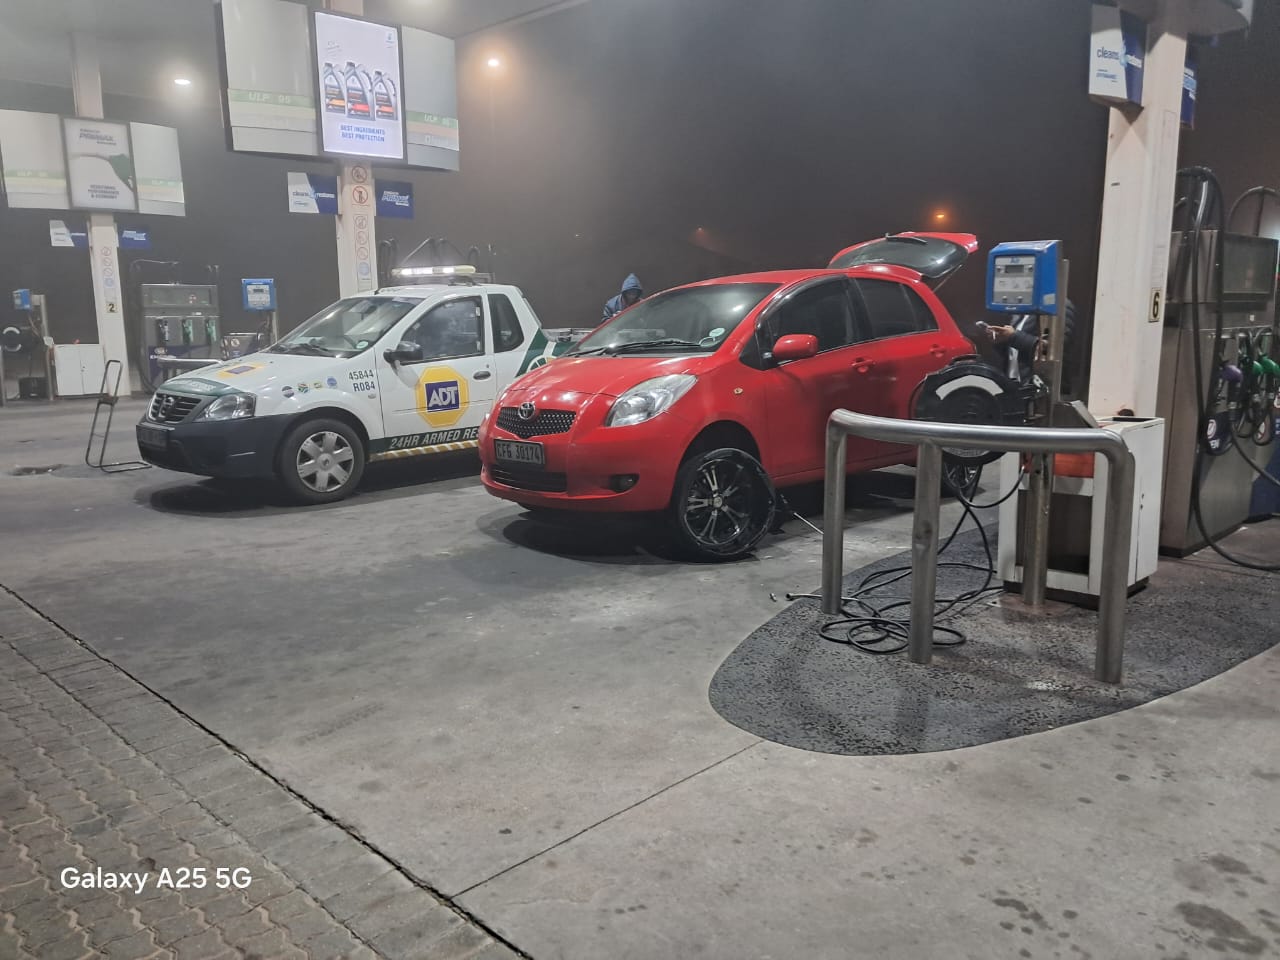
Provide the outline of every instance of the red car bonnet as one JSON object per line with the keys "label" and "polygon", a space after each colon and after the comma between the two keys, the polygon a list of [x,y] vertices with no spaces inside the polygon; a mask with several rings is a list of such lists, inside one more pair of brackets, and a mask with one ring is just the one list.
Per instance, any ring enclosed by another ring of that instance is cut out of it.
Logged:
{"label": "red car bonnet", "polygon": [[690,373],[698,374],[722,362],[729,355],[729,348],[723,347],[714,355],[640,356],[592,356],[577,358],[568,356],[557,359],[522,376],[511,385],[504,396],[533,393],[541,395],[559,392],[592,395],[618,396],[645,380],[670,374]]}

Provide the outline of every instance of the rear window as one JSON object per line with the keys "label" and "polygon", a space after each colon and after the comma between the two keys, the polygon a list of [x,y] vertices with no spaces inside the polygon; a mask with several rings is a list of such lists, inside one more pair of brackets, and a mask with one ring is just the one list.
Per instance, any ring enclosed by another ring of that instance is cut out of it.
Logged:
{"label": "rear window", "polygon": [[924,238],[918,237],[892,236],[868,242],[835,257],[828,266],[835,269],[843,269],[866,264],[886,264],[902,266],[915,271],[925,278],[935,278],[951,272],[967,259],[968,253],[965,248],[953,242],[934,237]]}

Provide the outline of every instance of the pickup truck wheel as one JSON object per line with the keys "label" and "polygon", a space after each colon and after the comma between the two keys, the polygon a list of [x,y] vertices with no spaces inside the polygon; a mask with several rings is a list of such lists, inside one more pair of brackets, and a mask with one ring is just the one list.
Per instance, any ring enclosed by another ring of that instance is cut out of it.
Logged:
{"label": "pickup truck wheel", "polygon": [[301,422],[289,431],[281,445],[277,466],[280,481],[291,496],[300,503],[313,504],[333,502],[347,497],[360,482],[365,466],[365,453],[363,445],[356,431],[343,421],[328,419],[313,419]]}
{"label": "pickup truck wheel", "polygon": [[692,456],[683,463],[677,474],[670,512],[670,520],[680,547],[697,558],[715,561],[735,560],[749,554],[771,527],[775,508],[775,494],[772,483],[760,462],[744,451],[733,448],[721,448]]}

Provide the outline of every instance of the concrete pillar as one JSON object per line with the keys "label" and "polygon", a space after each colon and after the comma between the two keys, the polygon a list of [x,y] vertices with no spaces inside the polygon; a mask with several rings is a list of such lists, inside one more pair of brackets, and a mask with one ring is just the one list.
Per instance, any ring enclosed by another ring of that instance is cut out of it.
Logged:
{"label": "concrete pillar", "polygon": [[377,285],[375,253],[375,200],[372,168],[367,160],[345,160],[340,163],[338,214],[336,218],[336,231],[340,296],[347,297],[374,290]]}
{"label": "concrete pillar", "polygon": [[[341,160],[339,167],[338,213],[335,219],[340,296],[348,297],[377,288],[374,184],[372,168],[366,159]],[[364,0],[327,0],[326,7],[334,13],[363,16]]]}
{"label": "concrete pillar", "polygon": [[[114,217],[109,214],[90,214],[88,218],[89,251],[98,338],[107,360],[120,360],[126,372],[130,372],[124,313],[123,279],[119,265],[117,232]],[[99,57],[96,38],[91,35],[77,32],[71,35],[73,93],[76,112],[79,116],[100,119],[104,117]],[[121,379],[122,390],[131,390],[132,373]]]}
{"label": "concrete pillar", "polygon": [[1111,108],[1110,113],[1088,405],[1096,415],[1111,415],[1127,407],[1139,416],[1155,416],[1166,280],[1180,129],[1180,115],[1188,17],[1188,0],[1167,0],[1150,27],[1144,74],[1142,110]]}

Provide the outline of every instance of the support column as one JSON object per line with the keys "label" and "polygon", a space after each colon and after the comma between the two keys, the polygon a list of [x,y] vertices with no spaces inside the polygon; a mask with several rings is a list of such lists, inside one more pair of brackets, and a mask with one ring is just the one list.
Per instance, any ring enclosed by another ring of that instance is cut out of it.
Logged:
{"label": "support column", "polygon": [[345,160],[340,163],[338,213],[335,222],[338,256],[339,290],[340,296],[347,297],[374,290],[377,285],[376,267],[375,210],[374,186],[372,170],[367,160]]}
{"label": "support column", "polygon": [[1110,113],[1088,405],[1096,415],[1112,415],[1127,407],[1139,416],[1155,416],[1173,201],[1176,177],[1187,26],[1187,0],[1167,0],[1149,29],[1149,52],[1144,68],[1142,111],[1112,107]]}
{"label": "support column", "polygon": [[[129,373],[128,379],[121,378],[122,389],[131,391],[133,376],[128,354],[124,312],[123,282],[118,255],[118,240],[114,217],[109,214],[91,214],[88,218],[89,251],[98,338],[107,360],[118,360]],[[104,117],[99,57],[96,38],[89,34],[71,33],[72,75],[75,110],[79,116],[100,119]]]}
{"label": "support column", "polygon": [[[335,219],[340,297],[347,297],[374,290],[377,286],[374,185],[372,168],[367,160],[353,158],[339,163],[338,213]],[[363,16],[364,0],[327,0],[325,6],[334,13]]]}

